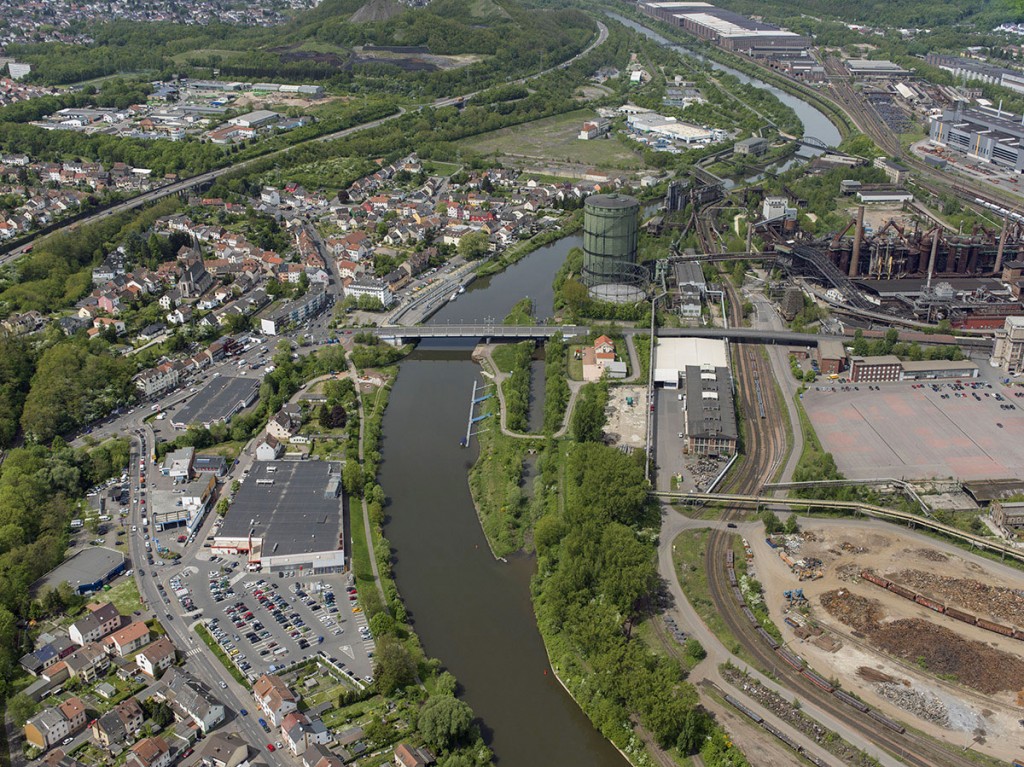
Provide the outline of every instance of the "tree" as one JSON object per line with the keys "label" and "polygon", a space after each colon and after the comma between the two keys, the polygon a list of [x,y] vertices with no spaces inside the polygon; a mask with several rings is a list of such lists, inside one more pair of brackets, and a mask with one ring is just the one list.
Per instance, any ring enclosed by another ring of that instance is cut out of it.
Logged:
{"label": "tree", "polygon": [[378,637],[395,635],[397,629],[397,625],[395,621],[391,616],[384,612],[379,612],[371,617],[369,621],[370,629],[374,636]]}
{"label": "tree", "polygon": [[767,510],[762,513],[762,520],[764,524],[766,535],[771,535],[783,531],[783,526],[777,515],[773,511]]}
{"label": "tree", "polygon": [[358,461],[354,458],[348,458],[345,463],[342,470],[342,481],[346,492],[351,496],[355,497],[362,494],[364,481],[364,475],[361,467]]}
{"label": "tree", "polygon": [[411,654],[401,642],[395,638],[390,636],[378,637],[376,648],[374,678],[379,691],[386,697],[416,681],[416,669],[415,662]]}
{"label": "tree", "polygon": [[788,534],[796,534],[800,531],[798,520],[796,515],[791,513],[788,517],[783,530]]}
{"label": "tree", "polygon": [[692,637],[687,639],[684,645],[684,652],[687,657],[697,661],[703,660],[706,657],[707,653],[700,642],[695,638]]}
{"label": "tree", "polygon": [[689,710],[683,718],[682,728],[676,742],[676,746],[682,755],[689,756],[700,752],[708,733],[713,726],[709,715],[702,707],[698,706]]}
{"label": "tree", "polygon": [[461,237],[458,246],[458,255],[468,261],[479,259],[486,254],[489,246],[488,236],[483,231],[475,231],[467,234]]}
{"label": "tree", "polygon": [[426,703],[420,713],[418,724],[419,732],[429,746],[439,750],[448,750],[469,733],[473,717],[472,711],[466,703],[456,698],[447,696],[435,696]]}
{"label": "tree", "polygon": [[18,693],[7,700],[7,710],[16,725],[20,727],[30,718],[35,714],[38,709],[38,705],[31,697],[24,693]]}

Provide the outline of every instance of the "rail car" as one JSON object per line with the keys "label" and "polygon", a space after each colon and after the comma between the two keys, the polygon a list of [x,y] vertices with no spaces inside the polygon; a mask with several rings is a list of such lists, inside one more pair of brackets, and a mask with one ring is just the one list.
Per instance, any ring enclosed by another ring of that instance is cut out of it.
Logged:
{"label": "rail car", "polygon": [[780,646],[778,641],[768,632],[764,628],[759,626],[756,631],[773,650],[777,650]]}
{"label": "rail car", "polygon": [[809,669],[805,669],[800,673],[817,686],[823,690],[830,693],[834,691],[834,685],[833,685],[825,679],[815,672]]}
{"label": "rail car", "polygon": [[901,734],[905,732],[905,727],[897,722],[886,717],[873,709],[869,709],[866,713],[871,718],[889,729]]}
{"label": "rail car", "polygon": [[743,704],[738,700],[729,694],[725,694],[724,700],[745,715],[753,721],[759,724],[763,723],[763,718]]}
{"label": "rail car", "polygon": [[750,608],[744,604],[742,610],[744,614],[752,625],[759,625],[756,617]]}
{"label": "rail car", "polygon": [[804,664],[802,659],[785,649],[778,649],[777,653],[785,662],[797,670],[802,672],[804,669]]}
{"label": "rail car", "polygon": [[869,710],[867,705],[862,702],[851,695],[839,689],[835,689],[832,693],[834,697],[835,697],[843,703],[852,707],[865,714]]}

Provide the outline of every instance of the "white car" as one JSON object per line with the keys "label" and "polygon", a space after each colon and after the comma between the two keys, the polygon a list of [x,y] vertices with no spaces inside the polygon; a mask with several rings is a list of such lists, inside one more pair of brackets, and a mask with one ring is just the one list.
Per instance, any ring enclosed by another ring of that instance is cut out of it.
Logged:
{"label": "white car", "polygon": [[222,690],[223,689],[227,689],[227,685],[224,681],[220,681],[219,684]]}

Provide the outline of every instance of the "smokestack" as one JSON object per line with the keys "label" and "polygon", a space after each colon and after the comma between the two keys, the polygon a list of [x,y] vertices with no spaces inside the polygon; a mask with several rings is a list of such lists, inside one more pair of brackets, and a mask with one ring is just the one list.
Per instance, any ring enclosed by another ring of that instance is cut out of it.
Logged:
{"label": "smokestack", "polygon": [[853,246],[849,268],[849,277],[852,279],[858,276],[859,263],[860,253],[863,236],[863,228],[864,206],[862,205],[857,208],[855,232]]}
{"label": "smokestack", "polygon": [[1008,219],[1004,219],[1004,224],[998,244],[997,255],[994,271],[997,275],[1001,272],[1005,245],[1008,233]]}
{"label": "smokestack", "polygon": [[936,227],[933,237],[926,282],[926,292],[930,291],[931,282],[934,271],[936,259],[939,236],[939,227]]}

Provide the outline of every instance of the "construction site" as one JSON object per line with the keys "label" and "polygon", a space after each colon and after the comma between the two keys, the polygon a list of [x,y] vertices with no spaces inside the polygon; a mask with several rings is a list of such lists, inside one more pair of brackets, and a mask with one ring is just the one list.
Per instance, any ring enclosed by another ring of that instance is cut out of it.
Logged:
{"label": "construction site", "polygon": [[1015,639],[1016,628],[1024,628],[1024,572],[971,556],[951,546],[875,523],[830,520],[805,524],[801,533],[751,541],[749,566],[763,585],[765,603],[788,651],[803,659],[810,669],[885,714],[960,748],[969,747],[1007,762],[1017,756],[1020,710],[1024,702],[1024,631]]}

